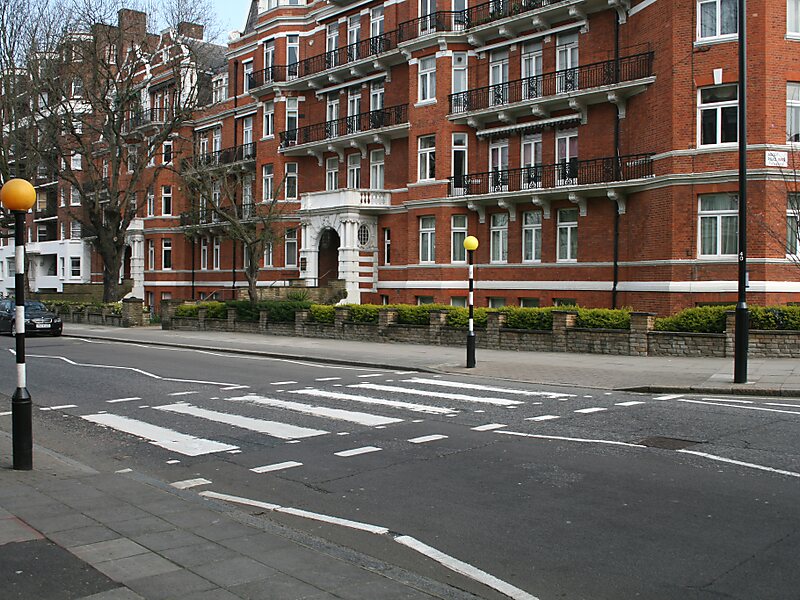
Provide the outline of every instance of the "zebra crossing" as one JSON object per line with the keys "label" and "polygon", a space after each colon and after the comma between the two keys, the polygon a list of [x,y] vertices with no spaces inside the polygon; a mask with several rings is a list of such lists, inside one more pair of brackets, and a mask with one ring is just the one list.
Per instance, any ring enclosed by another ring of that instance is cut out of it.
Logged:
{"label": "zebra crossing", "polygon": [[[405,440],[412,445],[434,444],[450,437],[436,430],[436,423],[445,418],[472,431],[490,433],[502,428],[543,427],[562,419],[644,404],[642,400],[597,406],[598,401],[608,404],[608,395],[589,396],[459,381],[438,376],[421,376],[416,373],[402,373],[410,376],[393,379],[398,372],[378,372],[358,375],[349,379],[340,377],[317,377],[307,386],[287,380],[264,383],[262,393],[229,384],[207,397],[197,390],[164,393],[165,404],[157,398],[125,397],[106,400],[106,409],[88,413],[72,406],[68,412],[79,415],[83,420],[111,431],[137,438],[171,453],[192,457],[221,453],[245,453],[254,439],[259,439],[261,452],[267,444],[292,443],[335,435],[348,435],[378,429],[388,429],[403,424],[432,429]],[[302,466],[299,461],[282,461],[250,469],[256,473],[266,473]],[[379,447],[371,446],[342,448],[335,456],[350,457],[380,451]],[[387,430],[386,438],[399,436]]]}

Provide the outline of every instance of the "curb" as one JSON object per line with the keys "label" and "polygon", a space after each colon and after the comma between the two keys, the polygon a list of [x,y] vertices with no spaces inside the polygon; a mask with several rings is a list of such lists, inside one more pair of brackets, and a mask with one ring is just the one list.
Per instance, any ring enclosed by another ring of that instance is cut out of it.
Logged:
{"label": "curb", "polygon": [[621,388],[617,388],[618,391],[641,393],[680,393],[703,394],[719,394],[752,396],[796,397],[800,396],[800,389],[750,388],[718,387],[688,386],[636,386],[638,387]]}

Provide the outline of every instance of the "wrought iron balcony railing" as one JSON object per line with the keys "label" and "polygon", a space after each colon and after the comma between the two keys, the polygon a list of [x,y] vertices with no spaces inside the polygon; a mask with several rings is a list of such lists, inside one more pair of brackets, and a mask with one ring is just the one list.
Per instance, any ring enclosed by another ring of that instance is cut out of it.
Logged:
{"label": "wrought iron balcony railing", "polygon": [[408,104],[403,104],[366,112],[286,131],[280,132],[281,148],[284,149],[292,146],[328,140],[342,136],[408,123]]}
{"label": "wrought iron balcony railing", "polygon": [[466,11],[439,11],[404,22],[399,25],[399,38],[401,42],[408,41],[421,35],[438,32],[464,32],[468,27],[466,19]]}
{"label": "wrought iron balcony railing", "polygon": [[335,67],[345,65],[371,56],[375,56],[397,48],[398,41],[402,41],[399,35],[399,30],[394,30],[372,37],[299,61],[298,77],[302,77],[315,74]]}
{"label": "wrought iron balcony railing", "polygon": [[492,107],[499,107],[529,100],[534,100],[563,93],[596,88],[644,78],[652,75],[653,67],[653,52],[648,52],[623,58],[595,63],[474,89],[449,95],[449,114],[460,114]]}
{"label": "wrought iron balcony railing", "polygon": [[618,157],[610,157],[580,161],[575,159],[548,165],[536,165],[513,169],[498,169],[490,172],[469,174],[450,178],[449,196],[469,196],[565,187],[607,183],[640,179],[654,176],[652,154],[638,154]]}
{"label": "wrought iron balcony railing", "polygon": [[468,27],[473,27],[504,18],[528,12],[537,9],[552,5],[563,3],[564,0],[489,0],[491,1],[468,8],[464,11],[464,19]]}
{"label": "wrought iron balcony railing", "polygon": [[172,111],[168,108],[150,108],[134,113],[124,124],[122,129],[126,132],[130,132],[137,128],[153,124],[162,124],[166,122]]}
{"label": "wrought iron balcony railing", "polygon": [[197,155],[192,159],[190,164],[184,164],[185,168],[191,167],[196,168],[212,168],[232,164],[237,162],[252,161],[256,159],[256,144],[251,142],[209,153]]}

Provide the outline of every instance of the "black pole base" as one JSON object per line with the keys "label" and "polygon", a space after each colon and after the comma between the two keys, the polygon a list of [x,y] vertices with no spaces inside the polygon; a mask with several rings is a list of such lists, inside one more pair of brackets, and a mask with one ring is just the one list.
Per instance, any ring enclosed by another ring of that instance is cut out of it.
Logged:
{"label": "black pole base", "polygon": [[466,368],[474,368],[476,365],[475,351],[476,345],[476,337],[474,332],[469,332],[467,338],[467,353]]}
{"label": "black pole base", "polygon": [[32,470],[33,466],[32,414],[32,404],[31,397],[27,389],[17,387],[12,397],[12,434],[13,470]]}
{"label": "black pole base", "polygon": [[746,303],[740,302],[736,305],[735,314],[735,329],[734,352],[734,383],[747,383],[748,369],[749,327],[749,312]]}

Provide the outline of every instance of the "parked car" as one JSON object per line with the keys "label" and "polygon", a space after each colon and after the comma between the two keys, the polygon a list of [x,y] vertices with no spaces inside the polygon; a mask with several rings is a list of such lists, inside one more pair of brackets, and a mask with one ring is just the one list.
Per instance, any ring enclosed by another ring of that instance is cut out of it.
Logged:
{"label": "parked car", "polygon": [[[25,302],[25,329],[26,335],[43,333],[59,337],[62,333],[63,324],[61,318],[54,313],[48,310],[44,304],[38,301],[29,300]],[[0,301],[0,333],[8,333],[15,336],[15,326],[16,308],[14,300],[5,299]]]}

